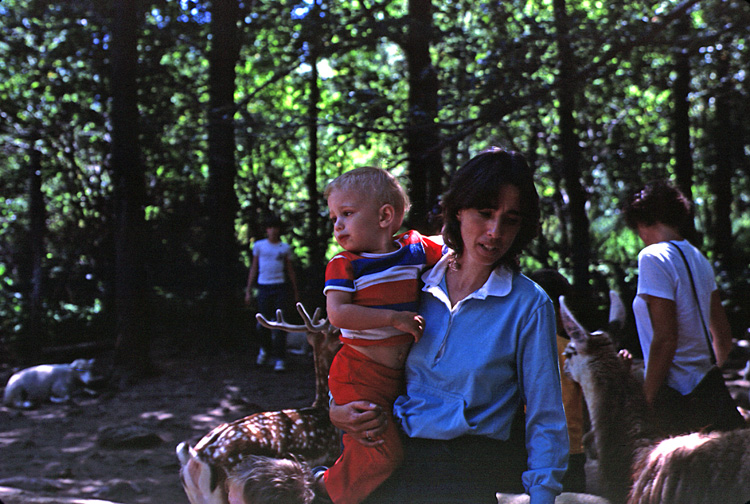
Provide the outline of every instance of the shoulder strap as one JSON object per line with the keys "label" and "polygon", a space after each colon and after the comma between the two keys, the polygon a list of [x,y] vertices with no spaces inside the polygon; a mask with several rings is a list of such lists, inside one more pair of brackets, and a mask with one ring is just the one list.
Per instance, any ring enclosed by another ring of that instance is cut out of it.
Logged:
{"label": "shoulder strap", "polygon": [[690,280],[692,289],[697,306],[702,326],[707,343],[709,351],[711,362],[714,366],[716,363],[716,357],[713,348],[712,341],[703,316],[692,273],[688,262],[684,253],[678,245],[671,241],[669,243],[677,249],[686,267]]}

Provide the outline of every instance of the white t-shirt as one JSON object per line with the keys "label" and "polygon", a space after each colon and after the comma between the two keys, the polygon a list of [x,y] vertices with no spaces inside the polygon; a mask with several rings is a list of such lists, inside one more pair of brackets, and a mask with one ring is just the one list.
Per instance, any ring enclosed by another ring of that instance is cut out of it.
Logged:
{"label": "white t-shirt", "polygon": [[291,255],[291,247],[285,242],[272,243],[265,239],[257,241],[253,248],[253,256],[258,258],[259,262],[258,267],[258,284],[263,285],[283,284],[285,281],[285,260]]}
{"label": "white t-shirt", "polygon": [[675,301],[678,329],[678,338],[677,349],[667,377],[667,384],[684,395],[690,393],[712,366],[707,342],[690,281],[690,277],[680,253],[675,249],[675,244],[683,251],[690,266],[704,320],[707,327],[710,319],[711,293],[717,288],[713,269],[709,261],[693,246],[687,240],[672,243],[664,242],[653,244],[640,251],[638,259],[639,276],[638,280],[637,295],[632,303],[636,325],[647,369],[650,346],[653,339],[653,330],[647,304],[643,296],[648,295]]}

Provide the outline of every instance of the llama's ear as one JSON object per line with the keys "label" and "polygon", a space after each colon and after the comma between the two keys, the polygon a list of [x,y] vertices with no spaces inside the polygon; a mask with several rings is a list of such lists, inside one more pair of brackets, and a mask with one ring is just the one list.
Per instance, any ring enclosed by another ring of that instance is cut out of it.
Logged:
{"label": "llama's ear", "polygon": [[583,327],[575,318],[565,303],[565,296],[560,296],[559,301],[560,309],[560,313],[564,328],[571,340],[578,342],[585,342],[588,338],[588,332]]}
{"label": "llama's ear", "polygon": [[626,316],[626,312],[624,304],[617,292],[611,289],[609,293],[610,302],[609,325],[611,329],[621,330],[625,324]]}

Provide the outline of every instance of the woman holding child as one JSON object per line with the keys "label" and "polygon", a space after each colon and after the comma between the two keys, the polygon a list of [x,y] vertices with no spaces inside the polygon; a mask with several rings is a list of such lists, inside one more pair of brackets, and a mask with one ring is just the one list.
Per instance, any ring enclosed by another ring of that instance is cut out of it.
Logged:
{"label": "woman holding child", "polygon": [[519,272],[519,255],[538,232],[540,213],[531,169],[520,154],[493,148],[477,155],[456,173],[443,200],[444,240],[450,249],[433,268],[422,275],[423,286],[418,312],[425,321],[422,336],[413,344],[405,364],[406,391],[396,399],[392,415],[368,400],[331,405],[331,421],[364,446],[378,447],[392,417],[402,433],[404,460],[397,470],[367,498],[366,503],[495,503],[495,492],[528,492],[533,504],[551,504],[561,489],[561,480],[566,468],[568,443],[556,351],[554,307],[542,289]]}

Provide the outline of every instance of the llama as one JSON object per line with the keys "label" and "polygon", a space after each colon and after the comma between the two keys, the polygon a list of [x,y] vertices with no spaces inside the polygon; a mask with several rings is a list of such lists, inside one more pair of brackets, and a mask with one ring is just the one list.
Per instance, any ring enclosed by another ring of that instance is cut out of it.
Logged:
{"label": "llama", "polygon": [[[610,333],[618,335],[622,333],[626,316],[625,307],[618,294],[614,291],[610,291],[609,295],[610,301],[610,307],[608,325]],[[555,498],[555,504],[611,504],[609,500],[601,496],[589,493],[563,492]],[[527,494],[518,494],[502,493],[498,492],[496,495],[497,504],[529,504],[531,497]],[[596,476],[591,476],[596,470],[595,452],[591,458],[590,456],[586,463],[587,487]],[[584,435],[584,443],[586,445],[587,452],[591,452],[590,439]],[[586,491],[592,491],[589,487]]]}
{"label": "llama", "polygon": [[590,412],[592,445],[597,457],[602,494],[614,504],[746,504],[750,499],[750,430],[744,429],[730,432],[704,434],[698,433],[666,438],[656,430],[649,418],[649,412],[641,386],[618,355],[609,336],[601,331],[590,333],[584,329],[572,314],[561,296],[560,309],[565,329],[572,339],[566,350],[565,373],[581,385]]}
{"label": "llama", "polygon": [[277,322],[268,321],[258,314],[258,321],[266,327],[280,329],[291,332],[306,331],[308,341],[313,348],[316,384],[315,399],[311,407],[257,413],[216,427],[203,437],[193,449],[186,441],[179,444],[175,450],[181,465],[180,474],[184,489],[192,504],[227,504],[227,495],[224,483],[228,473],[250,455],[277,458],[294,458],[312,466],[333,463],[340,453],[340,433],[330,422],[328,414],[328,391],[327,376],[333,357],[339,348],[338,329],[330,325],[326,319],[320,320],[320,308],[316,309],[312,319],[300,302],[297,307],[305,325],[293,325],[284,321],[282,311],[277,309]]}

